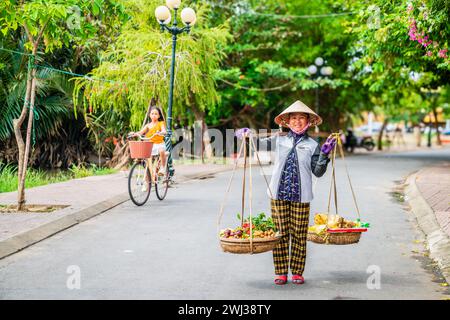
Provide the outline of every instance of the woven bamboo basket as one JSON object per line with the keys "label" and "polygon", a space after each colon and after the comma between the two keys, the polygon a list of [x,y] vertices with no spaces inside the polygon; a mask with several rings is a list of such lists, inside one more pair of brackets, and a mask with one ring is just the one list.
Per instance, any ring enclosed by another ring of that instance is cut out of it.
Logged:
{"label": "woven bamboo basket", "polygon": [[223,251],[236,254],[254,254],[261,253],[273,250],[278,244],[280,242],[281,236],[277,236],[272,238],[256,238],[252,239],[252,244],[250,243],[250,239],[223,238],[220,238],[220,243]]}
{"label": "woven bamboo basket", "polygon": [[307,236],[307,240],[316,243],[321,244],[344,245],[350,244],[354,244],[359,242],[361,236],[361,232],[353,232],[339,233],[335,233],[327,232],[322,235],[317,235],[316,233],[308,232]]}
{"label": "woven bamboo basket", "polygon": [[[318,244],[341,245],[345,245],[358,243],[361,237],[361,233],[367,231],[367,228],[348,228],[341,226],[338,228],[330,228],[327,220],[327,228],[323,234],[318,234],[308,231],[307,236],[307,240]],[[337,148],[334,148],[331,156],[332,170],[332,176],[329,196],[328,199],[328,208],[327,213],[329,218],[332,190],[334,194],[335,214],[338,217],[338,207],[335,168],[335,161],[337,150],[338,148],[345,168],[353,200],[358,214],[358,218],[360,217],[360,213],[356,198],[345,161],[345,157],[339,133],[333,133],[333,134],[337,140]]]}
{"label": "woven bamboo basket", "polygon": [[[231,237],[229,238],[219,237],[220,244],[223,251],[226,252],[236,254],[254,254],[266,252],[273,250],[277,246],[280,241],[282,236],[280,233],[276,233],[274,237],[266,238],[259,238],[247,239],[243,239]],[[245,136],[237,157],[236,158],[234,168],[227,187],[224,200],[221,205],[217,226],[218,235],[219,233],[219,228],[223,214],[226,201],[232,185],[233,178],[239,163],[238,159],[244,154],[244,164],[243,187],[241,202],[242,206],[241,217],[242,217],[241,224],[243,224],[244,214],[244,201],[246,193],[245,188],[246,170],[249,166],[249,209],[250,207],[249,222],[252,218],[252,161],[247,161],[248,154],[252,154],[252,150],[257,150],[256,145],[252,139],[247,136]],[[255,152],[258,164],[262,172],[265,172],[259,158],[258,152]],[[265,174],[262,174],[264,178],[267,188],[270,190],[268,181]],[[278,230],[281,230],[281,223],[280,219],[277,219],[278,225]],[[249,146],[249,152],[247,152],[246,144]]]}

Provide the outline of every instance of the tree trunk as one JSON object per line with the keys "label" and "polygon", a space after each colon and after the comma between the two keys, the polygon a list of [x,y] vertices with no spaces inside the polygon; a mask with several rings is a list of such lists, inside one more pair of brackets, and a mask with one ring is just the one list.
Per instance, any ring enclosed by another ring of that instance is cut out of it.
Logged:
{"label": "tree trunk", "polygon": [[384,120],[378,136],[378,150],[381,151],[382,151],[383,148],[382,147],[383,134],[386,127],[388,123],[388,118],[385,118]]}
{"label": "tree trunk", "polygon": [[22,174],[22,168],[21,164],[23,163],[24,152],[25,148],[25,144],[23,138],[22,139],[21,127],[26,117],[27,106],[30,99],[31,88],[32,82],[31,77],[31,73],[29,73],[27,83],[25,99],[22,111],[19,119],[13,119],[13,123],[15,135],[18,146],[19,155],[18,164],[18,173],[19,181]]}
{"label": "tree trunk", "polygon": [[[34,107],[36,95],[36,70],[34,66],[34,61],[37,51],[37,45],[34,45],[33,49],[33,53],[31,69],[29,73],[29,77],[27,80],[27,90],[26,97],[21,116],[16,123],[15,128],[16,139],[18,143],[19,151],[18,176],[18,204],[17,211],[22,211],[26,202],[25,197],[25,184],[30,150],[34,113]],[[25,145],[24,144],[21,131],[21,126],[26,116],[21,117],[26,114],[29,105],[28,120]]]}
{"label": "tree trunk", "polygon": [[201,157],[203,157],[203,154],[206,153],[206,158],[208,159],[212,157],[212,152],[211,139],[209,135],[207,123],[204,120],[205,115],[204,111],[201,111],[194,106],[193,105],[192,110],[196,119],[196,122],[198,122],[198,126],[200,126],[202,132],[201,139],[202,139],[201,146]]}
{"label": "tree trunk", "polygon": [[[435,103],[433,103],[432,110],[435,119],[434,123],[436,131],[436,137],[437,145],[439,146],[443,145],[442,144],[440,137],[439,127],[438,116],[436,108]],[[436,102],[437,98],[436,100],[435,98],[433,102]]]}

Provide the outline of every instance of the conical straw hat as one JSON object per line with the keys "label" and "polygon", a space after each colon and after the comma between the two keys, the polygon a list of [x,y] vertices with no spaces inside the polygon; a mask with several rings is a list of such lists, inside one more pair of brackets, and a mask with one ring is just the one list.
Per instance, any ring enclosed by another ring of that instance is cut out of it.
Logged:
{"label": "conical straw hat", "polygon": [[302,102],[298,100],[297,100],[275,118],[275,123],[282,126],[287,127],[288,127],[289,118],[289,114],[292,113],[305,113],[309,114],[310,120],[311,125],[315,125],[317,126],[321,124],[323,119],[319,116],[312,110]]}

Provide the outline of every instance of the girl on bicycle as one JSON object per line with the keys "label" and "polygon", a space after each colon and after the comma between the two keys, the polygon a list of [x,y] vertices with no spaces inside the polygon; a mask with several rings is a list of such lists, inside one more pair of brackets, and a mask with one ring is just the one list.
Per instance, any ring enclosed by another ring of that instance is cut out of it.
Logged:
{"label": "girl on bicycle", "polygon": [[161,169],[158,174],[165,175],[167,157],[165,153],[166,149],[164,141],[164,136],[166,133],[166,128],[163,114],[160,108],[156,106],[152,106],[150,109],[150,113],[149,116],[151,121],[144,126],[140,131],[135,133],[131,131],[130,135],[135,136],[140,136],[145,135],[146,138],[150,138],[149,142],[153,142],[152,157],[159,154],[161,161]]}

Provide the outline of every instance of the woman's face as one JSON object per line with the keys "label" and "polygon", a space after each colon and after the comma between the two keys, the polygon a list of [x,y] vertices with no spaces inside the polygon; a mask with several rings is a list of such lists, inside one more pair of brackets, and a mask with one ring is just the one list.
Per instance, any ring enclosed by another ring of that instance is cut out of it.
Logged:
{"label": "woman's face", "polygon": [[159,117],[160,119],[160,115],[158,111],[159,110],[154,109],[152,111],[151,109],[150,116],[151,120],[154,121],[158,121]]}
{"label": "woman's face", "polygon": [[298,132],[305,128],[308,122],[308,117],[306,114],[300,113],[291,113],[289,119],[289,127],[295,131]]}

